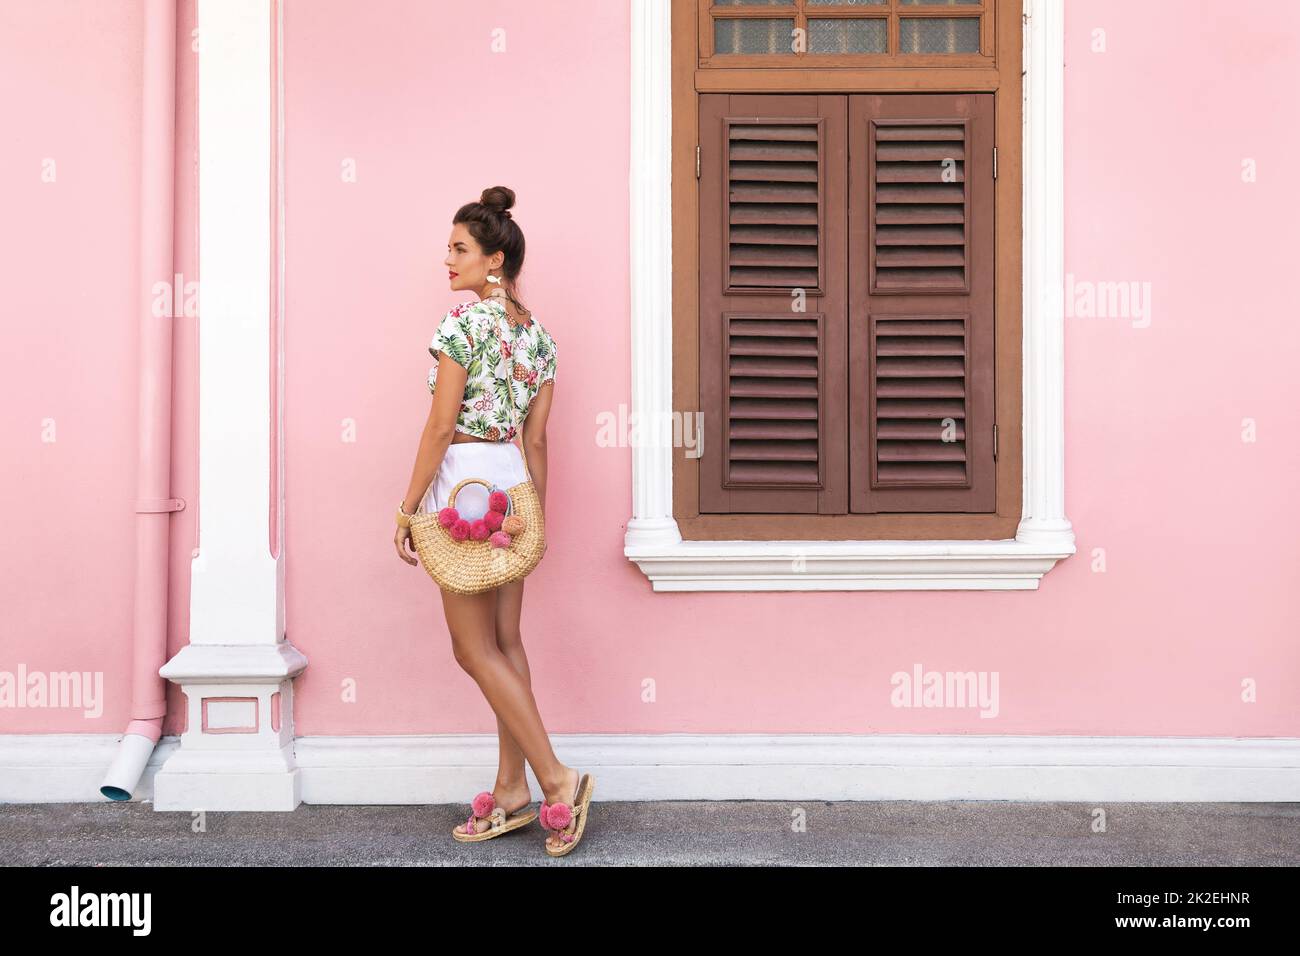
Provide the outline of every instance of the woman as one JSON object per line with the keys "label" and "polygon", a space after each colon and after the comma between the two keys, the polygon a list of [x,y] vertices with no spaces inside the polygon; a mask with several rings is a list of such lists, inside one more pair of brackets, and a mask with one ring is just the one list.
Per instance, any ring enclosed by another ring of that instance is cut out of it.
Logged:
{"label": "woman", "polygon": [[[483,191],[480,201],[463,205],[454,216],[446,262],[451,290],[470,290],[478,296],[451,310],[442,321],[429,348],[438,363],[429,373],[432,407],[422,435],[409,488],[401,504],[395,541],[399,556],[410,565],[419,563],[405,521],[418,510],[435,511],[447,506],[449,493],[464,476],[480,477],[507,489],[531,476],[544,511],[547,469],[545,428],[551,405],[556,361],[555,340],[518,301],[516,283],[524,260],[524,236],[509,210],[516,196],[512,190],[497,186]],[[475,797],[469,819],[453,831],[454,838],[466,842],[492,838],[520,827],[534,819],[524,763],[526,758],[543,790],[541,822],[549,831],[546,852],[555,857],[573,850],[583,832],[595,779],[561,763],[554,753],[534,699],[520,631],[523,579],[479,594],[463,595],[442,590],[443,605],[457,663],[476,681],[497,717],[500,753],[495,787]],[[456,509],[470,521],[487,511],[486,488],[472,483],[456,494]],[[521,428],[527,452],[527,473],[519,448],[512,443]]]}

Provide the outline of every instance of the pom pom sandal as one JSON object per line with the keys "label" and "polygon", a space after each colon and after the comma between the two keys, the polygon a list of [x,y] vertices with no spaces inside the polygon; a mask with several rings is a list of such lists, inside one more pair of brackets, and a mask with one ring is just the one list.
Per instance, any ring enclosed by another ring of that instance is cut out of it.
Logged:
{"label": "pom pom sandal", "polygon": [[[582,774],[576,791],[573,806],[563,803],[549,804],[543,799],[540,810],[539,819],[544,828],[557,834],[564,844],[557,849],[547,841],[545,848],[547,854],[553,857],[561,857],[572,851],[577,845],[583,834],[594,787],[594,777],[589,774]],[[566,832],[570,824],[575,826],[574,833]]]}
{"label": "pom pom sandal", "polygon": [[[452,831],[453,838],[461,842],[477,842],[497,837],[523,826],[532,821],[538,815],[532,810],[527,808],[529,803],[509,814],[495,804],[495,799],[491,792],[480,792],[472,802],[470,815],[465,824],[463,833],[459,828]],[[489,827],[481,832],[477,832],[476,823],[480,819],[488,819],[490,823]]]}

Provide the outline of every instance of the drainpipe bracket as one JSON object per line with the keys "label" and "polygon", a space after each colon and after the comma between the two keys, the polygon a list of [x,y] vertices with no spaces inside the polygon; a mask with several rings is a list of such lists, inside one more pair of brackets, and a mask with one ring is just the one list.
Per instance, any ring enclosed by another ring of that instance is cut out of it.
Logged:
{"label": "drainpipe bracket", "polygon": [[137,499],[136,513],[153,513],[182,511],[185,507],[185,500],[178,498],[167,498],[163,499]]}

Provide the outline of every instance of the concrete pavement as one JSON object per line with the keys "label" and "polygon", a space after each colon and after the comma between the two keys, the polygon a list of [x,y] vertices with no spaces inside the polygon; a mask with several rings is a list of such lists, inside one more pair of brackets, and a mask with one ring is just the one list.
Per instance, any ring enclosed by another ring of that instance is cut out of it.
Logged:
{"label": "concrete pavement", "polygon": [[[207,811],[198,833],[191,813],[157,812],[147,803],[0,805],[0,861],[8,865],[575,865],[865,865],[948,865],[1219,866],[1300,864],[1300,804],[1120,803],[899,802],[753,801],[594,802],[582,844],[566,858],[552,861],[543,851],[545,832],[536,821],[500,838],[471,845],[452,841],[449,831],[469,814],[467,805],[383,806],[302,805],[292,813]],[[1093,832],[1099,811],[1105,811],[1105,832]]]}

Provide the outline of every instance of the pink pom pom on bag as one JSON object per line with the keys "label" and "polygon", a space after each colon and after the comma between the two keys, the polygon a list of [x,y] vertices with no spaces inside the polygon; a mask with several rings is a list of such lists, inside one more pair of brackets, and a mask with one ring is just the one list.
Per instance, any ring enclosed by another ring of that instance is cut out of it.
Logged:
{"label": "pink pom pom on bag", "polygon": [[[508,488],[499,488],[484,478],[467,477],[458,482],[448,496],[447,507],[434,511],[418,511],[410,520],[411,538],[425,570],[442,589],[458,594],[476,594],[524,577],[537,567],[545,548],[544,522],[539,498],[527,467],[526,455],[521,443],[520,450],[526,479]],[[467,521],[455,507],[456,493],[469,484],[478,484],[488,489],[489,512],[482,517]],[[523,527],[514,534],[503,528],[517,529]]]}

